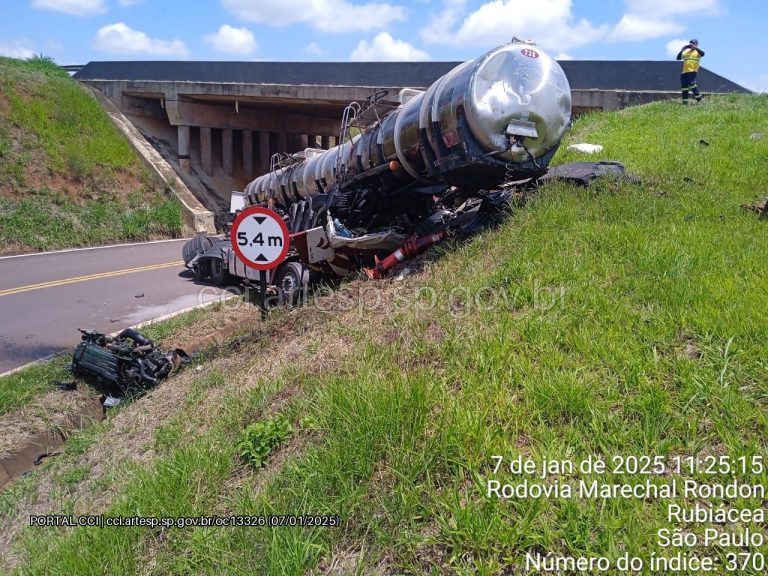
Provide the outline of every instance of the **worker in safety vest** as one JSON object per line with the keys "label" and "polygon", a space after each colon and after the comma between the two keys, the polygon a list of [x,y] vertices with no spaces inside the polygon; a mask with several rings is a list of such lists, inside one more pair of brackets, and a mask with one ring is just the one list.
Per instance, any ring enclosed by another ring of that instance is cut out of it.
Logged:
{"label": "worker in safety vest", "polygon": [[689,92],[692,92],[697,102],[702,101],[702,96],[699,91],[696,81],[696,77],[699,69],[701,57],[706,53],[698,47],[698,40],[694,38],[685,46],[681,49],[677,56],[677,60],[683,60],[683,68],[680,78],[681,82],[682,98],[683,104],[688,104]]}

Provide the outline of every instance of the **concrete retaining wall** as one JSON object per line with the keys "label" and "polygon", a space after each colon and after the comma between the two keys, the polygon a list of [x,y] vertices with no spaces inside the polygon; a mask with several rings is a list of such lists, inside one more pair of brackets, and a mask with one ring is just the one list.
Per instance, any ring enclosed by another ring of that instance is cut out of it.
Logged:
{"label": "concrete retaining wall", "polygon": [[183,215],[186,234],[192,234],[203,231],[210,233],[216,233],[214,215],[202,205],[178,176],[176,172],[113,103],[99,91],[86,86],[89,91],[97,100],[121,132],[125,135],[149,168],[165,183],[182,205]]}

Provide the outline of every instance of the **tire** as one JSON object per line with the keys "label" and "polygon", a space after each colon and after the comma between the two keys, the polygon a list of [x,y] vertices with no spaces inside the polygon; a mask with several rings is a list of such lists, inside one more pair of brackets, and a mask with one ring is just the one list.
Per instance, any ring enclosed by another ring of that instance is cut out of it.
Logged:
{"label": "tire", "polygon": [[275,277],[275,284],[278,289],[280,303],[284,303],[293,306],[297,305],[300,301],[302,295],[307,288],[309,280],[309,271],[296,261],[291,261],[281,265]]}
{"label": "tire", "polygon": [[211,275],[211,264],[209,260],[200,261],[194,265],[193,270],[194,275],[197,280],[204,280]]}
{"label": "tire", "polygon": [[226,286],[232,283],[233,278],[224,268],[222,259],[210,259],[210,277],[213,282],[221,286]]}

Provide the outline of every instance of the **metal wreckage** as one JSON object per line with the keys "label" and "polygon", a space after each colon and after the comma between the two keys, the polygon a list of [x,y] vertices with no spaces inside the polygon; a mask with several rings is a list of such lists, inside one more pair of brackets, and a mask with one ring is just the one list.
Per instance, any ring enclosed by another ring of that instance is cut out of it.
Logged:
{"label": "metal wreckage", "polygon": [[[451,235],[469,235],[507,211],[511,199],[526,186],[552,177],[564,177],[585,183],[604,173],[624,174],[620,163],[585,163],[548,171],[548,166],[571,122],[571,96],[569,82],[558,63],[534,44],[515,40],[451,70],[424,91],[401,90],[398,105],[387,104],[387,91],[376,92],[364,104],[352,103],[344,110],[339,145],[328,150],[308,149],[295,155],[273,155],[271,171],[249,183],[243,192],[233,192],[230,218],[249,206],[268,206],[284,219],[292,240],[287,258],[267,273],[267,282],[282,302],[294,302],[314,278],[342,277],[362,268],[371,279],[382,278],[389,269]],[[169,374],[186,356],[180,349],[164,356],[148,338],[128,329],[114,338],[86,330],[73,358],[73,371],[91,375],[123,391],[147,389]],[[239,281],[258,282],[260,273],[239,260],[228,238],[202,234],[196,236],[183,247],[184,264],[198,278],[224,285]]]}
{"label": "metal wreckage", "polygon": [[[233,212],[236,194],[241,199],[239,208],[264,205],[282,215],[291,234],[291,248],[287,259],[269,273],[268,283],[284,295],[305,288],[311,277],[340,277],[362,267],[371,278],[382,278],[391,267],[454,233],[472,233],[508,202],[518,183],[532,181],[544,175],[571,120],[571,95],[568,81],[559,63],[533,44],[514,40],[474,60],[464,62],[433,83],[426,91],[401,90],[398,106],[385,106],[386,90],[373,95],[364,104],[352,103],[344,110],[339,145],[328,150],[307,149],[298,154],[273,156],[272,170],[250,182],[242,193],[233,194]],[[184,263],[198,278],[224,285],[236,280],[257,281],[259,272],[243,264],[237,257],[228,239],[200,234],[183,246]]]}
{"label": "metal wreckage", "polygon": [[71,367],[73,374],[95,379],[106,394],[128,395],[142,392],[154,386],[181,365],[189,361],[188,355],[180,348],[164,354],[153,341],[134,329],[128,328],[113,336],[103,334],[93,330],[80,330],[82,338],[73,355]]}

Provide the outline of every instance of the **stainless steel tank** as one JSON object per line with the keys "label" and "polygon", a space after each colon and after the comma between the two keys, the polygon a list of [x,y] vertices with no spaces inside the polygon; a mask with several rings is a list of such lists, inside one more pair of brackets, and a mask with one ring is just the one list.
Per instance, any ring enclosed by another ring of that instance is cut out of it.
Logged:
{"label": "stainless steel tank", "polygon": [[357,165],[355,153],[357,144],[362,137],[358,134],[353,137],[342,145],[340,148],[341,166],[347,171],[345,173],[354,175],[357,171],[356,167]]}
{"label": "stainless steel tank", "polygon": [[[463,113],[474,137],[482,149],[488,152],[499,151],[498,159],[508,162],[524,162],[529,153],[537,159],[558,145],[570,122],[571,112],[571,98],[570,87],[564,72],[557,62],[537,47],[522,43],[513,43],[496,48],[470,65],[463,65],[452,71],[434,94],[431,109],[431,120],[439,124],[443,142],[448,149],[461,145],[458,128],[459,114]],[[507,136],[510,132],[520,137],[525,147],[518,145],[508,149],[509,140]]]}
{"label": "stainless steel tank", "polygon": [[394,133],[394,142],[398,160],[408,173],[416,180],[424,180],[426,167],[424,157],[421,151],[419,119],[421,106],[424,102],[424,92],[408,100],[401,110],[396,119]]}
{"label": "stainless steel tank", "polygon": [[307,160],[305,169],[304,170],[304,183],[302,189],[305,195],[304,197],[314,195],[316,188],[316,179],[317,167],[322,161],[322,155],[316,155]]}
{"label": "stainless steel tank", "polygon": [[340,146],[336,146],[328,150],[326,153],[322,155],[321,182],[324,186],[330,186],[334,181],[337,158],[340,152]]}
{"label": "stainless steel tank", "polygon": [[305,162],[296,166],[296,167],[291,176],[291,184],[299,198],[305,198],[307,195],[306,186],[304,178],[305,169],[306,170],[309,163]]}
{"label": "stainless steel tank", "polygon": [[290,199],[294,197],[292,186],[292,176],[295,166],[288,166],[281,171],[281,176],[277,182],[277,189],[281,196]]}
{"label": "stainless steel tank", "polygon": [[[300,197],[315,193],[317,183],[326,188],[336,180],[335,171],[339,154],[350,175],[362,173],[386,162],[396,160],[402,169],[395,173],[423,182],[452,182],[452,175],[469,169],[480,175],[487,168],[491,182],[513,173],[530,174],[543,171],[571,122],[571,97],[569,83],[560,65],[537,46],[526,43],[511,43],[495,48],[478,59],[461,64],[432,84],[425,92],[415,95],[353,141],[337,146],[306,161],[306,167],[286,169],[257,178],[256,194],[260,201],[280,191],[283,184],[289,198],[295,197],[293,182]],[[297,173],[294,179],[285,179],[285,170]]]}

